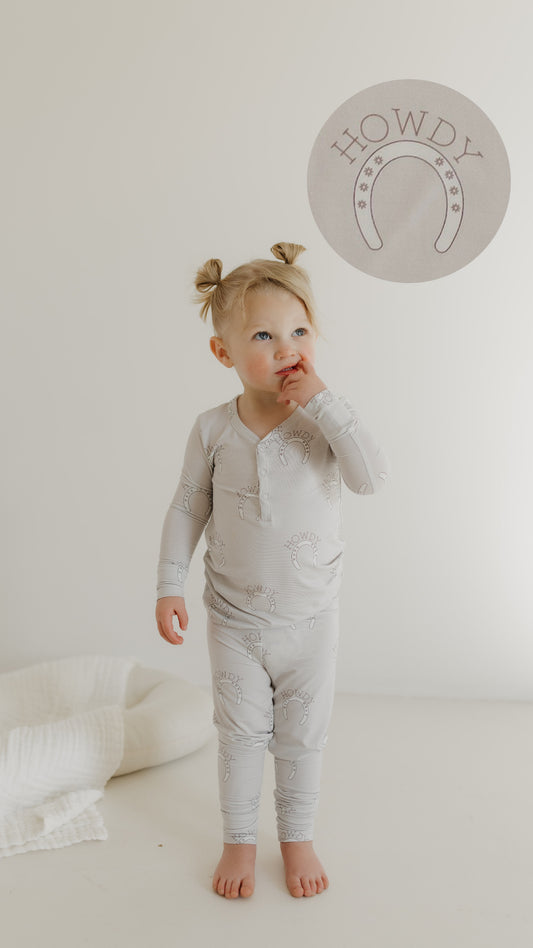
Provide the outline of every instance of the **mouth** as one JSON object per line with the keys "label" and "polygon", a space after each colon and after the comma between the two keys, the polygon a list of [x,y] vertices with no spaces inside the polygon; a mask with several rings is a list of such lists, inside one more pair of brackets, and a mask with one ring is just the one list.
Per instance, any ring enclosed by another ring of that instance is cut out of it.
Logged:
{"label": "mouth", "polygon": [[284,369],[279,370],[276,374],[279,376],[285,376],[289,374],[298,370],[298,364],[293,365],[285,367]]}

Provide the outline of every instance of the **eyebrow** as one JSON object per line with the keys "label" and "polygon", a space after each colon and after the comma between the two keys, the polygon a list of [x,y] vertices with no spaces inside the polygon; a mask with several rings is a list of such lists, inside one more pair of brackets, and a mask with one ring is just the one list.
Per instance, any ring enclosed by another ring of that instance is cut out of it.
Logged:
{"label": "eyebrow", "polygon": [[[257,330],[255,331],[271,331],[268,328],[268,319],[265,319],[262,323],[256,322],[247,324],[246,329],[249,331]],[[306,325],[311,326],[311,324],[308,318],[304,319],[294,320],[294,328],[298,328],[306,326]]]}

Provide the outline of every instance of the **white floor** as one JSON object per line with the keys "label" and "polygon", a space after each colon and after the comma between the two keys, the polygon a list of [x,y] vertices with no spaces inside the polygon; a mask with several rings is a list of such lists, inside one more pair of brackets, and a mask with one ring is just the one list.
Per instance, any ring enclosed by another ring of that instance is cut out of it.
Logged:
{"label": "white floor", "polygon": [[11,857],[0,861],[0,926],[2,946],[53,948],[207,945],[259,948],[277,946],[384,948],[530,948],[533,944],[533,704],[366,698],[338,695],[325,759],[322,798],[316,843],[331,879],[330,891],[316,898],[295,900],[286,893],[274,829],[271,764],[267,768],[261,816],[256,892],[251,900],[225,901],[210,890],[211,873],[218,856],[219,828],[216,783],[216,740],[183,760],[110,781],[101,806],[109,834],[108,842],[84,843],[62,850]]}

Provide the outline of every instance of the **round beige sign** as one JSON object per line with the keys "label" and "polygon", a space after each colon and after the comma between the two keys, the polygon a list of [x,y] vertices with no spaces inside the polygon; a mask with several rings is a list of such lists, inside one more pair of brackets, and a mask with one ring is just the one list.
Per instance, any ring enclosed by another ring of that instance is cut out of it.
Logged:
{"label": "round beige sign", "polygon": [[380,84],[359,92],[338,108],[322,127],[311,153],[308,172],[308,196],[317,225],[332,248],[349,263],[374,277],[399,282],[423,282],[443,277],[464,267],[483,251],[498,230],[506,211],[510,190],[510,169],[505,147],[493,123],[470,99],[445,86],[421,80],[398,80]]}

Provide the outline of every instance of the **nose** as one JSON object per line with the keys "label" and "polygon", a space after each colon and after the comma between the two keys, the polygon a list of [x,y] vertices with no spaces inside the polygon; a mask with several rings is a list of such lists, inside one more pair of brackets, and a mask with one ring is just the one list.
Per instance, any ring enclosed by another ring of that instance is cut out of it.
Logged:
{"label": "nose", "polygon": [[287,359],[296,354],[296,348],[293,340],[289,340],[285,341],[280,341],[276,350],[275,357],[276,359],[281,360]]}

